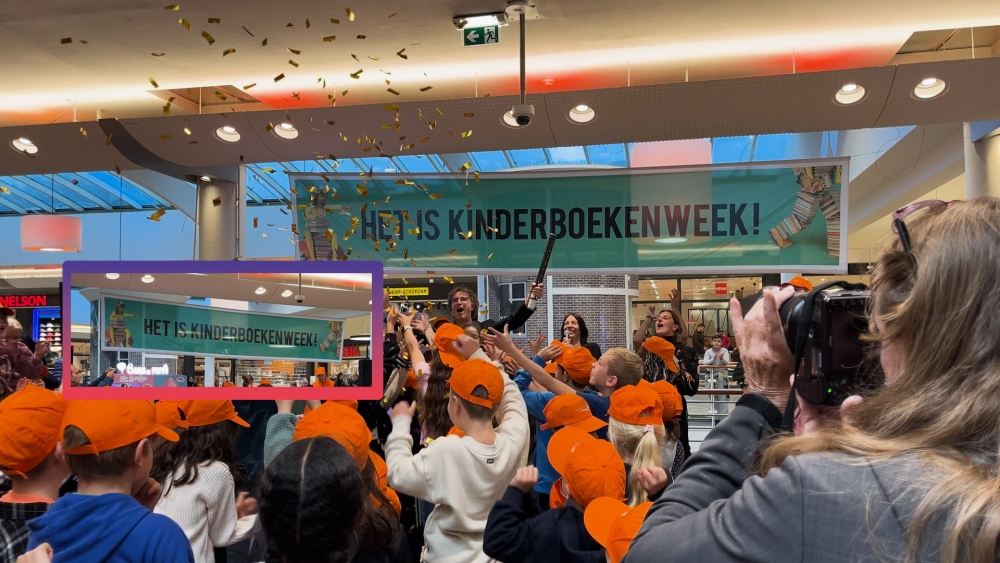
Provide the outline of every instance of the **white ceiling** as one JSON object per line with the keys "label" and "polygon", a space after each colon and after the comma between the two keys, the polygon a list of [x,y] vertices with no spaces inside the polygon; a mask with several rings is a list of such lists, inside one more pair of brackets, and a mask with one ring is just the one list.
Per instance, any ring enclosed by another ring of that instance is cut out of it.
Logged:
{"label": "white ceiling", "polygon": [[[5,80],[0,95],[2,125],[72,121],[74,103],[79,121],[94,120],[99,109],[105,117],[161,116],[163,101],[149,93],[153,77],[161,90],[256,83],[248,92],[267,107],[283,109],[330,105],[327,96],[337,90],[338,105],[509,95],[517,92],[517,23],[502,29],[500,45],[465,49],[451,19],[456,15],[503,10],[503,0],[462,0],[427,2],[388,0],[351,5],[349,0],[327,3],[204,0],[182,2],[178,11],[164,10],[167,0],[44,0],[33,2],[5,2],[0,5],[0,47],[7,55],[0,64]],[[804,0],[686,2],[678,0],[633,0],[612,5],[600,0],[538,0],[540,19],[527,23],[528,91],[534,93],[682,82],[687,68],[692,81],[790,73],[794,62],[799,73],[887,64],[915,31],[994,25],[1000,22],[1000,4],[992,0],[941,2],[936,0],[828,1]],[[193,25],[190,32],[177,22],[182,16]],[[178,100],[174,113],[191,112]],[[345,11],[349,6],[357,16],[351,23]],[[211,46],[200,33],[207,32],[215,39]],[[357,81],[348,75],[360,69],[365,69]],[[390,86],[402,94],[398,98],[386,91]],[[395,56],[404,47],[408,60]],[[225,49],[237,51],[223,58]],[[556,80],[546,87],[542,79]]]}

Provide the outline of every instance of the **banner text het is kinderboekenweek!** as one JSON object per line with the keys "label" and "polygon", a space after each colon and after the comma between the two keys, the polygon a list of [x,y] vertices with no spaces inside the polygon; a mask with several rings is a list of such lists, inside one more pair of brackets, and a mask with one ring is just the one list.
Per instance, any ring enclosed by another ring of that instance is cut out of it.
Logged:
{"label": "banner text het is kinderboekenweek!", "polygon": [[322,362],[337,362],[342,356],[344,322],[340,320],[311,319],[284,315],[269,315],[119,298],[112,296],[102,296],[101,344],[104,350],[129,350],[271,360],[275,359]]}
{"label": "banner text het is kinderboekenweek!", "polygon": [[558,238],[549,266],[552,273],[561,269],[686,270],[725,268],[727,272],[836,271],[847,268],[840,251],[845,237],[840,222],[845,210],[846,185],[842,184],[844,160],[789,164],[646,171],[589,171],[585,173],[502,173],[482,176],[481,181],[462,177],[379,177],[296,175],[291,177],[300,260],[380,260],[387,269],[516,270],[536,270],[547,237],[553,232]]}

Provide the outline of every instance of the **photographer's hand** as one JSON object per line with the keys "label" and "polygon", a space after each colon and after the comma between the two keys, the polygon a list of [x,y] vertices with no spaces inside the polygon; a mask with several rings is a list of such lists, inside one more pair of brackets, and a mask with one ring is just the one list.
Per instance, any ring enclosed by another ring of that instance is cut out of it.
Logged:
{"label": "photographer's hand", "polygon": [[[863,397],[856,395],[849,396],[839,407],[820,407],[803,400],[801,396],[797,394],[796,407],[793,429],[795,436],[801,436],[811,433],[821,428],[825,421],[840,419],[846,423],[851,423],[851,411],[863,403]],[[794,375],[789,378],[790,385],[794,386]]]}
{"label": "photographer's hand", "polygon": [[741,351],[747,387],[746,392],[763,394],[781,410],[785,409],[790,390],[789,375],[794,373],[794,358],[787,344],[778,311],[781,305],[795,294],[795,290],[792,286],[785,289],[765,288],[762,297],[744,317],[739,301],[735,298],[731,300],[731,314],[736,340],[741,343]]}

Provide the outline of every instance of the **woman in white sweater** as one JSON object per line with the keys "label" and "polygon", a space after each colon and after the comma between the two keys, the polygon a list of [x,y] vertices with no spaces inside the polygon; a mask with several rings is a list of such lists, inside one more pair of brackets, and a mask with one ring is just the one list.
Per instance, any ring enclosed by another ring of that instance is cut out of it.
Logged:
{"label": "woman in white sweater", "polygon": [[235,445],[240,427],[249,427],[247,423],[237,416],[231,401],[184,401],[178,403],[190,427],[180,442],[161,445],[157,450],[151,475],[162,487],[161,497],[154,512],[170,517],[183,529],[189,540],[197,563],[215,563],[214,550],[237,543],[249,537],[256,522],[256,501],[245,492],[236,497],[234,471],[238,462]]}

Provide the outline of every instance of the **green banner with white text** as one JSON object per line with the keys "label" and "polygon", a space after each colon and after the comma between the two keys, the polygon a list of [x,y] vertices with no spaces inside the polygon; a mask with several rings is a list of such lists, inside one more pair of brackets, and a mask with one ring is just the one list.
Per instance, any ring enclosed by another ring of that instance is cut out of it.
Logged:
{"label": "green banner with white text", "polygon": [[323,362],[337,362],[342,356],[344,322],[340,320],[311,319],[286,315],[269,315],[205,307],[188,306],[103,296],[101,318],[101,346],[102,350],[142,351],[252,359],[276,359]]}
{"label": "green banner with white text", "polygon": [[551,172],[507,172],[474,176],[330,175],[295,174],[291,177],[299,260],[380,260],[389,271],[419,270],[464,271],[490,270],[535,271],[550,232],[558,236],[549,265],[549,272],[595,270],[718,271],[735,272],[838,271],[846,268],[845,234],[840,219],[847,214],[844,160],[676,169]]}

